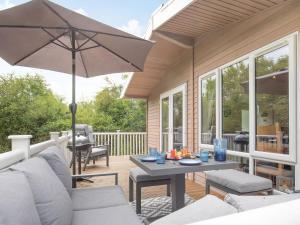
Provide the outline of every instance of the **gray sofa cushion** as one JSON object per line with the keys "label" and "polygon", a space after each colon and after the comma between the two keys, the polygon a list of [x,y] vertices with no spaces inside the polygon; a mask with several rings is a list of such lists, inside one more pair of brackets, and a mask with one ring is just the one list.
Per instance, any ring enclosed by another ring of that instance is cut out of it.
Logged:
{"label": "gray sofa cushion", "polygon": [[223,216],[235,213],[238,211],[235,208],[214,196],[212,195],[207,195],[199,200],[185,207],[166,216],[150,224],[153,225],[180,225],[192,223],[205,220],[212,218]]}
{"label": "gray sofa cushion", "polygon": [[230,169],[226,170],[222,170],[208,171],[204,173],[207,175],[207,179],[212,181],[218,184],[226,187],[236,191],[240,193],[245,193],[259,191],[268,189],[272,188],[272,181],[268,179],[261,177],[242,172],[233,169]]}
{"label": "gray sofa cushion", "polygon": [[56,174],[67,190],[70,196],[71,196],[72,190],[72,180],[70,171],[67,165],[66,159],[64,157],[62,150],[55,146],[56,147],[50,147],[38,154],[40,155],[37,156],[44,158],[48,163],[52,169]]}
{"label": "gray sofa cushion", "polygon": [[24,224],[37,225],[41,225],[40,219],[34,202],[33,195],[28,182],[24,174],[20,172],[7,171],[0,173],[0,179],[1,183],[0,188],[1,197],[0,204],[0,224],[7,225],[19,225]]}
{"label": "gray sofa cushion", "polygon": [[248,210],[266,206],[270,205],[284,202],[293,200],[298,199],[300,198],[300,194],[298,193],[296,194],[290,194],[278,195],[258,196],[241,196],[230,194],[226,195],[225,200],[223,201],[225,201],[233,206],[240,212]]}
{"label": "gray sofa cushion", "polygon": [[83,210],[100,208],[120,205],[124,205],[128,204],[121,187],[117,186],[108,186],[110,187],[88,188],[73,189],[72,194],[73,210]]}
{"label": "gray sofa cushion", "polygon": [[127,225],[142,225],[141,221],[139,219],[131,207],[127,204],[128,205],[123,205],[105,208],[96,209],[90,210],[74,211],[73,214],[73,218],[72,225]]}
{"label": "gray sofa cushion", "polygon": [[141,168],[137,167],[138,168],[134,168],[130,169],[130,177],[131,177],[137,182],[148,181],[159,180],[166,179],[170,179],[170,176],[151,176],[143,170]]}
{"label": "gray sofa cushion", "polygon": [[41,220],[42,225],[70,225],[72,220],[72,202],[68,193],[63,185],[45,160],[39,157],[35,157],[23,162],[17,164],[11,167],[11,169],[24,172],[24,173],[28,180],[32,191],[36,206],[38,212]]}

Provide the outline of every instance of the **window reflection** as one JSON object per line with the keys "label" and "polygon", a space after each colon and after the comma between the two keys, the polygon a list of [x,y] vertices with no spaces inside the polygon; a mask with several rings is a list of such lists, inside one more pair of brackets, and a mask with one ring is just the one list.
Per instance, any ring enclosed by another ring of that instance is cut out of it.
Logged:
{"label": "window reflection", "polygon": [[221,73],[222,77],[222,137],[226,139],[228,144],[228,149],[233,150],[239,151],[248,152],[249,136],[249,91],[248,87],[249,81],[249,65],[248,60],[244,60],[222,69]]}
{"label": "window reflection", "polygon": [[280,191],[289,193],[293,192],[294,188],[295,174],[295,167],[293,166],[265,161],[259,160],[255,160],[255,174],[261,176],[265,177],[272,180],[274,188],[275,188]]}
{"label": "window reflection", "polygon": [[169,137],[168,139],[169,125],[169,97],[162,99],[162,133],[162,151],[167,151],[168,149],[168,143]]}
{"label": "window reflection", "polygon": [[183,145],[183,93],[181,92],[179,92],[173,95],[173,148],[178,149],[182,149]]}
{"label": "window reflection", "polygon": [[280,48],[256,58],[255,63],[255,72],[256,78],[255,82],[256,88],[256,150],[260,151],[284,154],[289,154],[289,87],[288,83],[289,75],[288,67],[289,53],[288,45]]}
{"label": "window reflection", "polygon": [[204,144],[213,144],[213,139],[215,138],[216,134],[216,81],[216,77],[217,76],[213,75],[208,77],[201,80],[201,134],[201,143]]}

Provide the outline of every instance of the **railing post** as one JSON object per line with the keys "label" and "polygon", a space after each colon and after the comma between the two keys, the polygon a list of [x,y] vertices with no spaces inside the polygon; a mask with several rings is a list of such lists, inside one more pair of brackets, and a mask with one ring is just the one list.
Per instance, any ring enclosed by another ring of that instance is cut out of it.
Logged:
{"label": "railing post", "polygon": [[59,136],[60,132],[50,132],[50,139],[55,141],[56,143],[59,139]]}
{"label": "railing post", "polygon": [[11,147],[12,151],[20,150],[24,152],[25,155],[25,159],[28,159],[30,156],[30,140],[32,137],[32,135],[11,135],[7,138],[11,140]]}
{"label": "railing post", "polygon": [[62,132],[62,136],[68,136],[68,131],[62,131],[61,134]]}
{"label": "railing post", "polygon": [[120,153],[120,130],[117,130],[117,154],[119,157]]}

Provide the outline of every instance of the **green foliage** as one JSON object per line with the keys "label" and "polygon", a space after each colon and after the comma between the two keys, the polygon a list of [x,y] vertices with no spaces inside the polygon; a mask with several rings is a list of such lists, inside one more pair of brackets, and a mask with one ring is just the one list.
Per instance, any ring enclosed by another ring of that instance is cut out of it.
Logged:
{"label": "green foliage", "polygon": [[66,105],[56,96],[50,91],[42,78],[37,75],[32,76],[28,75],[24,76],[16,76],[12,74],[4,76],[0,76],[0,139],[1,143],[0,152],[9,149],[9,142],[6,137],[12,134],[29,134],[33,135],[33,142],[37,142],[43,140],[49,136],[49,129],[53,130],[66,129],[69,125],[67,127],[68,115],[66,114],[67,110]]}
{"label": "green foliage", "polygon": [[[13,74],[0,76],[0,152],[10,149],[10,143],[7,137],[13,134],[31,134],[33,137],[32,143],[36,143],[45,140],[49,138],[49,132],[67,130],[71,129],[71,115],[67,106],[59,97],[54,95],[40,75],[33,75],[17,76]],[[121,86],[117,86],[108,80],[109,86],[98,93],[94,101],[86,102],[79,102],[76,118],[76,123],[84,123],[92,125],[95,131],[104,132],[108,131],[113,132],[117,130],[126,131],[145,131],[145,102],[141,100],[134,100],[120,99]]]}

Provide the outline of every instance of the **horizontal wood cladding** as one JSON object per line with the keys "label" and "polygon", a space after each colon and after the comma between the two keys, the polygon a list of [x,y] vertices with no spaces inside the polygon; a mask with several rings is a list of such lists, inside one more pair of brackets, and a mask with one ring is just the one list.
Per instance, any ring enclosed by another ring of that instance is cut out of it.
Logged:
{"label": "horizontal wood cladding", "polygon": [[[160,148],[160,95],[165,92],[187,82],[187,104],[188,112],[190,112],[193,104],[191,96],[191,92],[193,91],[192,84],[193,77],[192,56],[192,50],[185,50],[181,56],[177,59],[175,63],[171,65],[165,73],[163,79],[155,87],[151,92],[151,94],[148,99],[148,146]],[[187,120],[188,120],[187,127],[187,137],[188,145],[191,146],[193,141],[192,137],[191,139],[193,121],[190,113],[188,113]]]}
{"label": "horizontal wood cladding", "polygon": [[254,16],[259,13],[263,11],[281,4],[287,0],[197,0],[160,27],[159,29],[163,31],[172,32],[193,37],[204,35],[207,33],[221,29],[231,24],[234,24]]}

